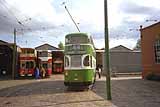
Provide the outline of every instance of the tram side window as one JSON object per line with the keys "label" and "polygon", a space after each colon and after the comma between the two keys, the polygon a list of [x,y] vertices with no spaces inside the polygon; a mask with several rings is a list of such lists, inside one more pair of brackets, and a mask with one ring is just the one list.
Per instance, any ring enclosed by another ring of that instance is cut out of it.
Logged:
{"label": "tram side window", "polygon": [[21,66],[22,69],[26,68],[25,67],[25,63],[22,63]]}
{"label": "tram side window", "polygon": [[83,65],[85,66],[89,66],[89,54],[87,57],[86,55],[83,61]]}
{"label": "tram side window", "polygon": [[30,68],[34,68],[34,64],[33,61],[30,61]]}
{"label": "tram side window", "polygon": [[65,57],[65,67],[69,67],[69,58],[67,57]]}
{"label": "tram side window", "polygon": [[26,67],[28,70],[29,66],[29,62],[26,62]]}

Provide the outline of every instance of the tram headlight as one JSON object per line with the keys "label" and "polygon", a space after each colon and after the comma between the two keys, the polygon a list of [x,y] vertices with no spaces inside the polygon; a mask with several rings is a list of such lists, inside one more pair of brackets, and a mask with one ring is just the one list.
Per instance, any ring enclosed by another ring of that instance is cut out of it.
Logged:
{"label": "tram headlight", "polygon": [[66,71],[65,74],[65,76],[68,76],[68,71]]}

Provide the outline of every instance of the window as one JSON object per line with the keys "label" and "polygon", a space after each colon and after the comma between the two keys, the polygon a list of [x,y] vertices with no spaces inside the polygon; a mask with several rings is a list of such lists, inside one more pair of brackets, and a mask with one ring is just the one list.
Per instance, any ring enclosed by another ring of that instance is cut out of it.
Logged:
{"label": "window", "polygon": [[83,61],[83,65],[85,66],[89,66],[89,55],[85,56],[85,57]]}
{"label": "window", "polygon": [[51,57],[52,55],[49,51],[48,53],[48,57]]}
{"label": "window", "polygon": [[26,62],[26,68],[29,69],[29,62]]}
{"label": "window", "polygon": [[80,45],[80,50],[85,50],[85,46],[84,45]]}
{"label": "window", "polygon": [[68,38],[66,38],[65,41],[67,44],[69,42]]}
{"label": "window", "polygon": [[28,61],[30,62],[26,62],[26,68],[29,69],[34,68],[34,64],[33,61]]}
{"label": "window", "polygon": [[69,67],[69,58],[65,56],[65,67]]}
{"label": "window", "polygon": [[71,58],[71,67],[81,67],[81,55],[72,55]]}
{"label": "window", "polygon": [[75,44],[86,43],[90,42],[88,41],[88,37],[84,36],[72,36],[67,39],[66,37],[66,43],[69,44]]}
{"label": "window", "polygon": [[156,63],[160,63],[160,40],[156,40],[154,47],[155,49],[155,59]]}
{"label": "window", "polygon": [[80,50],[80,45],[72,45],[73,50]]}
{"label": "window", "polygon": [[22,69],[26,68],[25,67],[25,63],[22,63],[21,66]]}

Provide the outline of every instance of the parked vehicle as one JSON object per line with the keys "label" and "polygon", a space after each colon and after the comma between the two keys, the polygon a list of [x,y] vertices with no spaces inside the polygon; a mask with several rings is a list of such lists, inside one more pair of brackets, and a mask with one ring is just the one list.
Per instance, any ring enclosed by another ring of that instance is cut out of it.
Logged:
{"label": "parked vehicle", "polygon": [[34,69],[36,66],[36,58],[35,54],[34,49],[30,48],[22,48],[22,52],[20,54],[20,63],[19,61],[20,65],[19,72],[19,76],[33,76],[34,74]]}
{"label": "parked vehicle", "polygon": [[91,37],[91,36],[86,33],[73,33],[66,35],[65,40],[65,56],[64,60],[65,64],[64,71],[65,69],[64,78],[65,78],[64,83],[65,85],[70,87],[71,86],[87,86],[87,87],[93,84],[95,80],[95,76],[96,60],[96,53],[94,47],[93,41]]}

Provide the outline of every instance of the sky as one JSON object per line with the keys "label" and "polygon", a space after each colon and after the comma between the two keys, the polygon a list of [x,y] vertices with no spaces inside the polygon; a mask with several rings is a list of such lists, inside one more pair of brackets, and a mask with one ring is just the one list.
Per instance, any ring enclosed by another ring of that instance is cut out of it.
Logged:
{"label": "sky", "polygon": [[[17,31],[16,34],[16,40],[17,44],[21,47],[29,47],[33,48],[43,44],[47,43],[56,47],[57,47],[60,41],[64,43],[64,39],[66,34],[74,32],[78,32],[76,28],[64,7],[63,2],[64,2],[75,21],[79,27],[81,32],[86,32],[91,34],[93,38],[96,48],[104,48],[104,0],[0,0],[0,39],[9,42],[13,42],[13,32],[15,27]],[[160,1],[158,0],[142,0],[108,0],[108,6],[109,40],[109,47],[111,48],[119,45],[123,45],[131,49],[135,46],[138,39],[140,39],[140,33],[138,30],[140,25],[144,25],[142,26],[145,27],[158,22],[160,18],[160,14],[158,14],[160,10]],[[152,20],[158,20],[156,22]],[[145,20],[150,20],[148,22]]]}

